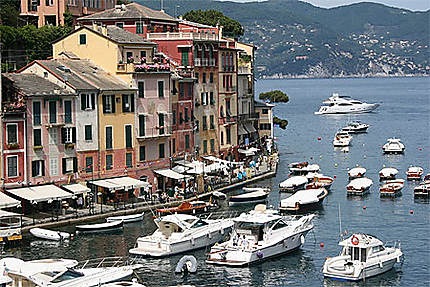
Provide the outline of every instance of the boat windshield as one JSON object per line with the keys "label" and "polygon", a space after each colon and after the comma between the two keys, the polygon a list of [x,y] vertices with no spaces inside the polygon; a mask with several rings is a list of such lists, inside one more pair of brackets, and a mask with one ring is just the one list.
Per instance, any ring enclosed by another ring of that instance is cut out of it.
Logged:
{"label": "boat windshield", "polygon": [[73,270],[70,269],[68,270],[50,282],[53,283],[57,283],[73,279],[81,277],[85,276],[84,275],[83,273]]}
{"label": "boat windshield", "polygon": [[350,106],[353,104],[349,103],[340,103],[337,105],[342,106]]}
{"label": "boat windshield", "polygon": [[362,102],[355,100],[350,102],[353,104],[362,104]]}
{"label": "boat windshield", "polygon": [[197,228],[208,225],[208,223],[200,219],[201,220],[199,220],[191,227],[193,228]]}

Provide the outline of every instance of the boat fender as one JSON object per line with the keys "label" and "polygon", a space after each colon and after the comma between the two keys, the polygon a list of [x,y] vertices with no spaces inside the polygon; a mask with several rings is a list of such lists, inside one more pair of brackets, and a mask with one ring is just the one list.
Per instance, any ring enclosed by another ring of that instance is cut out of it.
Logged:
{"label": "boat fender", "polygon": [[182,273],[187,274],[188,272],[193,273],[195,273],[197,270],[197,261],[195,257],[191,255],[185,255],[179,260],[175,269],[175,273]]}
{"label": "boat fender", "polygon": [[259,259],[262,259],[264,256],[263,252],[259,251],[258,250],[256,254]]}
{"label": "boat fender", "polygon": [[300,237],[301,244],[303,245],[305,242],[305,238],[302,234]]}
{"label": "boat fender", "polygon": [[191,243],[194,247],[195,243],[195,239],[193,237],[189,240],[191,240]]}
{"label": "boat fender", "polygon": [[382,268],[383,268],[383,262],[381,260],[379,263],[379,267]]}
{"label": "boat fender", "polygon": [[204,212],[207,212],[207,207],[204,207]]}
{"label": "boat fender", "polygon": [[210,231],[208,234],[208,238],[211,239],[212,237],[212,233]]}
{"label": "boat fender", "polygon": [[194,208],[192,212],[194,215],[196,212],[196,210]]}
{"label": "boat fender", "polygon": [[221,235],[224,235],[225,232],[223,228],[220,230]]}

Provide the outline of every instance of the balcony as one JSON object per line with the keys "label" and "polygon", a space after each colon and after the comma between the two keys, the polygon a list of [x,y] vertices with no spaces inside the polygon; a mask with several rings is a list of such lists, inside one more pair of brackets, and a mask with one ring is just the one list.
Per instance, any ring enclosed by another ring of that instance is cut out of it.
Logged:
{"label": "balcony", "polygon": [[72,119],[72,115],[58,114],[54,115],[44,115],[43,117],[44,121],[44,125],[49,128],[52,127],[64,126],[68,124],[73,124]]}
{"label": "balcony", "polygon": [[247,114],[242,114],[238,115],[238,121],[241,122],[249,121],[254,120],[258,120],[259,116],[259,114],[257,113],[245,113]]}
{"label": "balcony", "polygon": [[127,63],[125,64],[117,64],[117,72],[120,73],[169,73],[170,71],[170,66],[167,64],[143,64]]}
{"label": "balcony", "polygon": [[26,105],[22,103],[17,102],[15,103],[4,103],[3,107],[3,111],[5,114],[8,113],[10,114],[23,113],[26,111]]}
{"label": "balcony", "polygon": [[238,74],[247,74],[251,75],[252,74],[251,67],[249,66],[238,66]]}
{"label": "balcony", "polygon": [[144,135],[141,135],[139,134],[136,136],[137,140],[143,141],[144,140],[159,138],[164,137],[168,137],[172,135],[172,127],[170,126],[162,126],[164,127],[160,127],[146,128],[145,131]]}
{"label": "balcony", "polygon": [[165,32],[163,33],[148,33],[147,35],[147,39],[150,40],[184,40],[182,39],[191,40],[198,40],[215,41],[219,40],[219,38],[217,34],[198,33],[190,32]]}
{"label": "balcony", "polygon": [[219,124],[226,125],[230,125],[236,123],[238,118],[236,117],[238,116],[229,116],[225,117],[219,118]]}
{"label": "balcony", "polygon": [[214,58],[195,58],[194,61],[194,66],[199,67],[212,67],[216,66],[216,59]]}

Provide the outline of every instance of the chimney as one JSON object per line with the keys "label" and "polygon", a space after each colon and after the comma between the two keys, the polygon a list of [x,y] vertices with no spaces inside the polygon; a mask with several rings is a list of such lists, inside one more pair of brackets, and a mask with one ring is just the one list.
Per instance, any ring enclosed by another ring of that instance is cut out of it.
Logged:
{"label": "chimney", "polygon": [[108,32],[107,31],[107,26],[103,24],[101,27],[101,33],[105,36],[107,36]]}
{"label": "chimney", "polygon": [[219,40],[222,40],[223,34],[222,36],[223,32],[223,26],[219,26],[219,31],[218,32],[219,36]]}
{"label": "chimney", "polygon": [[92,23],[92,28],[94,31],[98,31],[98,24],[95,22]]}

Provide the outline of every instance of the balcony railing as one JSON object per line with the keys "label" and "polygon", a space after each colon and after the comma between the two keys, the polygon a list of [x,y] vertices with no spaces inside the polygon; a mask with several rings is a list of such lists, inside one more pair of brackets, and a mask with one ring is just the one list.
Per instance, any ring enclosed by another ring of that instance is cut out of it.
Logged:
{"label": "balcony railing", "polygon": [[252,74],[251,69],[249,66],[238,66],[238,74]]}
{"label": "balcony railing", "polygon": [[73,124],[72,117],[72,115],[70,114],[58,114],[54,115],[49,114],[43,116],[45,126],[63,126],[67,124]]}
{"label": "balcony railing", "polygon": [[216,59],[214,58],[195,58],[194,61],[194,66],[200,67],[203,66],[205,67],[210,66],[216,66]]}
{"label": "balcony railing", "polygon": [[245,113],[247,114],[242,114],[238,115],[238,121],[242,121],[240,122],[251,120],[258,120],[259,116],[259,114],[257,113]]}
{"label": "balcony railing", "polygon": [[121,73],[149,73],[166,72],[170,72],[170,66],[167,64],[143,64],[128,63],[124,64],[117,64],[117,71]]}
{"label": "balcony railing", "polygon": [[162,126],[164,127],[160,127],[146,128],[144,134],[141,134],[139,130],[136,138],[139,140],[143,140],[162,137],[169,136],[171,136],[172,132],[172,126]]}
{"label": "balcony railing", "polygon": [[210,40],[214,41],[218,40],[218,35],[216,34],[199,33],[189,32],[166,32],[164,33],[148,33],[147,35],[147,39],[150,40],[178,40],[182,39],[197,40]]}

